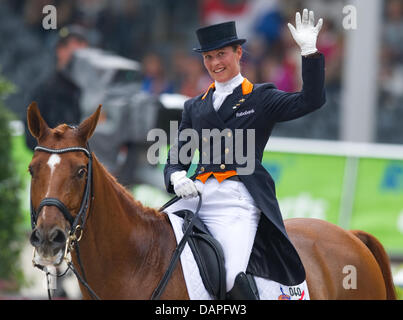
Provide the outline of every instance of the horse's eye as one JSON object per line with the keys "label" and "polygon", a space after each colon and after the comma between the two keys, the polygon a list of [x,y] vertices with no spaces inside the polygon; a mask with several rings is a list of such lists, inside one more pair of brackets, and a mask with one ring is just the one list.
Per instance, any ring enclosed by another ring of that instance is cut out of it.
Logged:
{"label": "horse's eye", "polygon": [[84,177],[86,173],[86,169],[84,168],[80,168],[77,174],[78,178],[82,178]]}

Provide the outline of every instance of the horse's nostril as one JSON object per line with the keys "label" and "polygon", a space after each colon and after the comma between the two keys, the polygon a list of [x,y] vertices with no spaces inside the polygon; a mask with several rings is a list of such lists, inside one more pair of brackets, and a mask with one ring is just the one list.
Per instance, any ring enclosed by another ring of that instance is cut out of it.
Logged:
{"label": "horse's nostril", "polygon": [[50,242],[57,244],[64,244],[66,241],[66,236],[64,232],[60,229],[54,229],[51,233],[49,237]]}
{"label": "horse's nostril", "polygon": [[30,243],[35,247],[39,247],[43,242],[43,237],[41,231],[37,229],[34,229],[30,237]]}

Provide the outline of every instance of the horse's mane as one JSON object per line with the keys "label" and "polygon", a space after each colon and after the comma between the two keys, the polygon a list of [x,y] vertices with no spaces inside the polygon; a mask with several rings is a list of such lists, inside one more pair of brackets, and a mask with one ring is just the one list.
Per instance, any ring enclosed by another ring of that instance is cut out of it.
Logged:
{"label": "horse's mane", "polygon": [[158,219],[165,219],[165,215],[159,211],[153,208],[144,206],[140,201],[136,200],[130,192],[121,184],[117,180],[104,166],[96,157],[93,153],[94,161],[100,168],[108,181],[110,181],[114,189],[126,199],[128,203],[130,203],[133,207],[133,212],[142,216],[142,218],[149,219],[157,218]]}

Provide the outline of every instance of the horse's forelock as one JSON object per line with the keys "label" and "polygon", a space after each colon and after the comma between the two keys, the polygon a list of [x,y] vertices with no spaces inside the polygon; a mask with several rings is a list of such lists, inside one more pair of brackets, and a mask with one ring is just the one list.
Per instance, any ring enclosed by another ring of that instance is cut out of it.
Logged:
{"label": "horse's forelock", "polygon": [[69,126],[65,124],[62,124],[53,129],[53,131],[54,135],[58,138],[61,138],[70,127]]}

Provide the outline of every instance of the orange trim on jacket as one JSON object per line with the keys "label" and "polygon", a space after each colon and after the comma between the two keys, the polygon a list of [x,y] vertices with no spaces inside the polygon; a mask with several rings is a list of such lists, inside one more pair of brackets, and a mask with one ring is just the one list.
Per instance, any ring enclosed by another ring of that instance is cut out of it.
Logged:
{"label": "orange trim on jacket", "polygon": [[[251,93],[253,89],[253,84],[247,79],[245,77],[242,83],[242,91],[243,95],[246,95]],[[210,90],[211,89],[215,89],[215,83],[213,82],[208,88],[204,95],[203,95],[201,99],[203,100],[205,99],[207,95]]]}
{"label": "orange trim on jacket", "polygon": [[236,170],[228,170],[230,171],[220,172],[209,172],[201,174],[200,174],[195,178],[201,181],[203,183],[205,183],[208,178],[212,175],[217,179],[220,184],[223,180],[224,180],[230,177],[237,175],[237,174]]}
{"label": "orange trim on jacket", "polygon": [[207,90],[201,99],[203,100],[205,99],[207,95],[210,90],[211,89],[215,89],[215,83],[213,82],[208,88]]}
{"label": "orange trim on jacket", "polygon": [[242,91],[243,95],[247,95],[251,93],[253,89],[253,84],[247,79],[245,77],[242,83]]}

